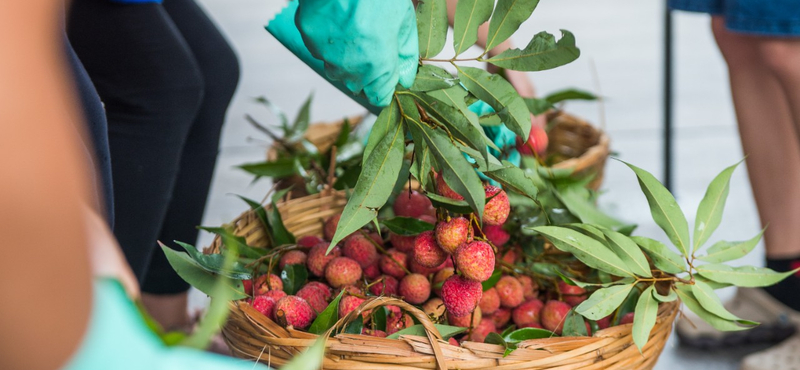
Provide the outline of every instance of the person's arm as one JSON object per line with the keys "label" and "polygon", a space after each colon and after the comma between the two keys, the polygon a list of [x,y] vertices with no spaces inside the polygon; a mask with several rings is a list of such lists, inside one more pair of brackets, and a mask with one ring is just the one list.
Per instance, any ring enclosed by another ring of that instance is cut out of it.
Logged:
{"label": "person's arm", "polygon": [[92,298],[91,274],[85,225],[82,208],[88,201],[87,169],[82,161],[79,132],[82,126],[62,58],[63,48],[60,16],[62,1],[0,1],[0,46],[3,56],[0,61],[0,225],[4,253],[0,261],[0,330],[4,339],[0,345],[0,369],[57,369],[64,365],[81,343],[89,318]]}

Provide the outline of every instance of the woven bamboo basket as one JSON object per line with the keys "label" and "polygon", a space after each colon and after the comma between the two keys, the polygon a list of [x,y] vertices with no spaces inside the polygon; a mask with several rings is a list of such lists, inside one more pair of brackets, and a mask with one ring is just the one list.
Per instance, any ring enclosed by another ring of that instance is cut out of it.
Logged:
{"label": "woven bamboo basket", "polygon": [[[632,339],[631,324],[617,326],[598,331],[591,337],[558,337],[525,341],[519,344],[519,348],[505,358],[503,346],[466,341],[459,347],[444,341],[428,317],[420,310],[400,300],[386,297],[378,297],[366,301],[357,309],[341,319],[334,328],[341,327],[354,319],[362,312],[384,305],[398,306],[417,318],[426,328],[427,336],[402,336],[396,340],[362,335],[338,334],[333,331],[327,342],[327,349],[323,365],[324,369],[386,370],[391,369],[535,369],[539,370],[606,369],[624,369],[641,370],[653,368],[670,334],[679,306],[678,302],[664,303],[660,305],[656,324],[645,347],[639,352]],[[221,331],[234,356],[260,361],[276,367],[284,364],[313,344],[318,336],[310,333],[282,327],[257,311],[244,301],[231,302],[231,314]],[[299,237],[309,235],[321,236],[324,220],[342,210],[346,201],[343,192],[327,191],[319,194],[278,203],[278,208],[289,230]],[[261,221],[252,211],[247,211],[233,222],[235,233],[246,238],[251,246],[269,246]],[[220,241],[215,240],[205,253],[219,253]]]}
{"label": "woven bamboo basket", "polygon": [[575,177],[594,176],[588,187],[594,190],[599,190],[603,180],[605,164],[610,153],[610,139],[605,133],[584,120],[580,118],[561,111],[556,111],[548,117],[551,127],[548,133],[549,144],[547,150],[547,157],[552,157],[557,161],[551,167],[558,169],[572,169]]}

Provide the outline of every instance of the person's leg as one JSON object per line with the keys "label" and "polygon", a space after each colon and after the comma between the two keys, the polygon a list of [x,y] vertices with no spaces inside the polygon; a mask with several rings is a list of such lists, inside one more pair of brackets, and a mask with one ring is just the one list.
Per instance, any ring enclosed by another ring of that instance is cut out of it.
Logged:
{"label": "person's leg", "polygon": [[[193,122],[185,144],[172,197],[159,236],[160,240],[178,240],[194,244],[198,234],[196,227],[201,223],[217,156],[221,128],[224,121],[227,108],[238,82],[239,72],[238,60],[231,48],[212,22],[193,0],[170,0],[163,3],[164,7],[190,48],[201,70],[205,84],[204,95],[198,113]],[[186,310],[188,285],[175,273],[162,253],[154,253],[142,287],[144,301],[153,314],[161,316],[166,321],[176,321]]]}

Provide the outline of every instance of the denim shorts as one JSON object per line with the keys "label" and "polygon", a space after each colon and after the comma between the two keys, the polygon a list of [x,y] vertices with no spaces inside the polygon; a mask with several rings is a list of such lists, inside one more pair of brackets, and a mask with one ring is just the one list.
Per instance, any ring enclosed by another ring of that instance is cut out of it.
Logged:
{"label": "denim shorts", "polygon": [[724,16],[726,27],[732,31],[758,35],[791,37],[792,36],[800,36],[800,0],[668,0],[671,9],[707,13]]}

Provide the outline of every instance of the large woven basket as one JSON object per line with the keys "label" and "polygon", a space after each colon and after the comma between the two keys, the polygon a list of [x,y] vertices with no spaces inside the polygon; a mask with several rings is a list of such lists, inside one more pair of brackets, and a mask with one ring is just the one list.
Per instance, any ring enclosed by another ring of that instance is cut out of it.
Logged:
{"label": "large woven basket", "polygon": [[556,111],[548,117],[551,127],[548,133],[549,144],[547,150],[547,157],[553,157],[556,161],[551,167],[559,169],[572,169],[575,177],[594,176],[588,187],[594,190],[598,190],[602,184],[605,164],[610,153],[610,139],[605,133],[586,121],[580,118],[561,111]]}
{"label": "large woven basket", "polygon": [[[398,299],[380,297],[365,301],[359,308],[340,320],[336,327],[342,327],[362,312],[383,305],[399,306],[417,318],[427,329],[427,337],[403,336],[399,339],[388,339],[369,336],[333,333],[327,342],[327,348],[323,369],[373,369],[377,370],[398,369],[545,369],[549,370],[594,369],[652,369],[667,341],[679,306],[678,302],[664,303],[660,305],[656,324],[651,333],[647,344],[640,353],[633,342],[630,324],[617,326],[596,332],[592,337],[562,337],[524,341],[508,357],[503,357],[504,348],[498,345],[465,341],[460,347],[449,344],[443,340],[426,315],[418,309]],[[235,356],[264,362],[270,365],[281,366],[313,344],[317,335],[288,328],[284,328],[258,312],[244,301],[231,302],[231,314],[222,330],[223,336]],[[289,200],[279,204],[278,208],[290,230],[297,236],[314,235],[320,236],[324,220],[342,210],[345,202],[342,192],[324,192],[310,197]],[[234,221],[235,233],[246,238],[254,246],[268,246],[261,221],[249,210]],[[216,254],[219,250],[219,241],[215,241],[205,252]]]}

